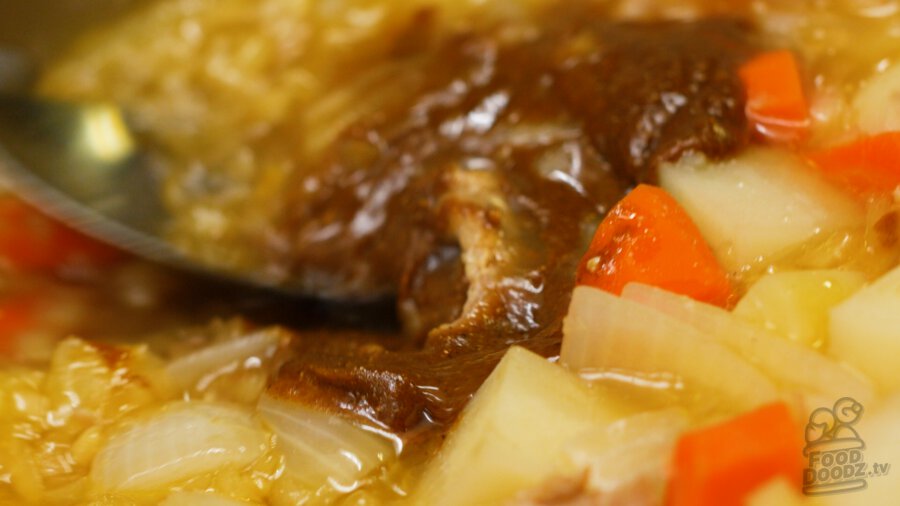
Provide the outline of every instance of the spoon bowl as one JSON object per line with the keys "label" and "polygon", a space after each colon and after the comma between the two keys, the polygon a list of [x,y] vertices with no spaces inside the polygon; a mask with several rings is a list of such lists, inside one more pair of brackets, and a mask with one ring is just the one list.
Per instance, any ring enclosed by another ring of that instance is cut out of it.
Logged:
{"label": "spoon bowl", "polygon": [[289,286],[275,285],[249,273],[235,272],[200,262],[176,248],[167,239],[166,230],[171,217],[162,202],[160,185],[162,164],[154,153],[144,148],[139,138],[130,127],[122,110],[109,103],[78,103],[43,99],[21,94],[0,94],[0,173],[20,197],[54,217],[80,231],[142,257],[180,269],[216,278],[292,293]]}

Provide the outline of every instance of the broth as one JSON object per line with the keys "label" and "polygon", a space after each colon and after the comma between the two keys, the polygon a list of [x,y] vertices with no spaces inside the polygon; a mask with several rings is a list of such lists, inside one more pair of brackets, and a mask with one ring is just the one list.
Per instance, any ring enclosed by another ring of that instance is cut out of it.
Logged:
{"label": "broth", "polygon": [[[29,21],[40,14],[0,3],[0,18],[25,30],[15,44],[26,46],[45,67],[35,88],[40,94],[63,98],[112,100],[127,109],[168,159],[164,198],[175,215],[171,239],[194,256],[230,268],[264,272],[275,282],[299,281],[317,299],[287,300],[187,277],[121,254],[100,255],[70,243],[39,243],[75,255],[33,266],[6,259],[0,290],[0,504],[189,504],[225,498],[263,504],[416,504],[419,481],[456,427],[460,412],[513,343],[558,361],[562,328],[579,260],[602,216],[636,183],[655,182],[658,166],[676,162],[683,152],[700,152],[712,163],[743,156],[749,144],[772,144],[748,130],[737,67],[764,49],[789,48],[799,57],[810,105],[809,137],[793,151],[821,150],[869,133],[881,117],[869,112],[859,91],[895,69],[893,55],[900,54],[899,4],[858,1],[808,2],[602,1],[561,5],[551,0],[522,0],[516,3],[387,1],[297,2],[286,0],[166,0],[142,5],[111,1],[71,46],[67,42],[82,22]],[[898,264],[897,243],[884,219],[896,213],[894,199],[870,198],[864,224],[813,238],[728,272],[738,295],[772,272],[818,269],[855,270],[871,282]],[[713,395],[672,375],[644,375],[612,370],[589,375],[590,393],[623,418],[678,407],[693,428],[742,413],[744,400]],[[165,436],[183,446],[218,436],[220,460],[175,459],[155,467],[139,465],[176,454],[152,431],[189,422],[198,426],[195,439],[175,431]],[[325,413],[325,439],[350,444],[341,456],[319,454],[290,431]],[[699,107],[694,113],[646,112],[667,91]],[[45,241],[54,224],[33,210],[16,215]],[[333,471],[329,481],[312,483],[316,471],[296,455]],[[550,504],[519,494],[518,504]],[[9,191],[3,198],[16,210],[19,205]],[[57,41],[33,34],[56,31]],[[339,235],[366,226],[366,234]]]}

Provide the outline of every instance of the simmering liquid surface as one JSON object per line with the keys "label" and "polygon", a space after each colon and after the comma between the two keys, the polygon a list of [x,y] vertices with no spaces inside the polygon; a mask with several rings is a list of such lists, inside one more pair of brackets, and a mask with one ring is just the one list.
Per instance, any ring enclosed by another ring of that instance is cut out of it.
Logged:
{"label": "simmering liquid surface", "polygon": [[[512,343],[555,358],[579,260],[599,220],[635,183],[655,182],[657,167],[696,151],[714,161],[740,156],[749,145],[764,143],[746,125],[738,65],[762,50],[786,48],[798,55],[811,112],[809,135],[794,151],[817,151],[900,123],[900,99],[883,100],[871,83],[900,81],[900,4],[893,2],[727,2],[605,1],[559,4],[551,0],[496,2],[221,0],[19,2],[0,0],[0,47],[22,48],[39,70],[35,91],[51,97],[110,100],[122,105],[168,160],[164,198],[176,216],[170,237],[192,255],[231,268],[259,271],[278,281],[296,280],[323,300],[287,301],[194,280],[122,255],[78,247],[74,259],[37,264],[4,259],[0,291],[0,504],[191,504],[203,493],[262,504],[413,504],[418,480],[473,394]],[[813,239],[802,246],[729,272],[739,295],[767,271],[845,267],[873,280],[897,264],[896,240],[871,241],[895,203],[869,201],[867,227]],[[623,416],[679,406],[698,424],[735,414],[739,402],[697,392],[670,378],[629,378],[618,370],[589,377],[592,395],[616,405]],[[3,198],[13,222],[45,239],[55,230],[47,218],[25,210],[7,193]],[[320,455],[301,438],[318,429],[318,440],[347,445],[340,455]],[[177,451],[194,443],[211,447],[187,456]],[[198,426],[193,437],[177,428]]]}

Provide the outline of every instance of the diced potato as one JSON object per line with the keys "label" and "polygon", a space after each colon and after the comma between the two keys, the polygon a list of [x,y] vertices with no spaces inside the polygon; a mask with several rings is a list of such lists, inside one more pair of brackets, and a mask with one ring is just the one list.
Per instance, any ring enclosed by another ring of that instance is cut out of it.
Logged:
{"label": "diced potato", "polygon": [[832,309],[830,313],[829,341],[828,352],[832,355],[851,364],[871,377],[882,390],[893,391],[900,388],[900,370],[897,359],[900,355],[900,266],[888,273]]}
{"label": "diced potato", "polygon": [[656,411],[647,411],[618,420],[607,426],[598,427],[578,436],[567,445],[569,457],[578,468],[586,468],[589,484],[613,504],[625,504],[635,500],[636,489],[641,491],[637,497],[645,499],[648,504],[662,503],[668,470],[677,437],[691,425],[687,410],[680,408],[670,408]]}
{"label": "diced potato", "polygon": [[[860,450],[861,456],[860,462],[865,464],[866,488],[846,493],[823,495],[816,504],[822,506],[895,506],[900,495],[900,481],[895,474],[900,460],[900,432],[897,428],[897,421],[900,417],[900,397],[894,396],[876,406],[864,405],[860,418],[851,426],[866,446]],[[813,467],[808,461],[806,465],[820,470],[824,467],[818,459]],[[833,463],[828,469],[836,467]],[[821,406],[830,409],[833,406]]]}
{"label": "diced potato", "polygon": [[814,236],[860,226],[864,220],[862,209],[837,190],[826,184],[795,155],[775,149],[754,149],[735,159],[723,162],[709,162],[698,156],[688,156],[674,164],[663,165],[660,169],[660,185],[675,197],[693,219],[725,267],[737,271],[747,265],[757,263],[782,251],[800,244]]}
{"label": "diced potato", "polygon": [[513,347],[478,391],[438,455],[429,464],[415,499],[414,504],[434,506],[502,504],[518,491],[536,486],[551,475],[566,472],[566,443],[589,428],[610,422],[615,416],[604,412],[598,399],[581,379],[557,365],[521,348]]}
{"label": "diced potato", "polygon": [[824,344],[828,331],[828,312],[830,308],[839,303],[860,289],[865,283],[865,277],[860,273],[856,272],[832,270],[782,272],[764,276],[753,285],[732,311],[735,315],[793,341],[815,348],[821,348]]}
{"label": "diced potato", "polygon": [[853,110],[857,117],[857,123],[860,130],[870,134],[900,130],[900,66],[894,65],[883,73],[875,75],[858,91],[853,101]]}
{"label": "diced potato", "polygon": [[797,506],[812,505],[811,501],[807,500],[783,477],[778,477],[766,483],[750,494],[745,501],[745,506]]}

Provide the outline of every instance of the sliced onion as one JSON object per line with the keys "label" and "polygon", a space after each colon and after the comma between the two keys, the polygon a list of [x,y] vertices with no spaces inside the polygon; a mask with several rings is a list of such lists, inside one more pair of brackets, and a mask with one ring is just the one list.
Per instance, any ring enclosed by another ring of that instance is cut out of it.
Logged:
{"label": "sliced onion", "polygon": [[166,369],[169,377],[175,387],[184,390],[189,390],[195,388],[202,390],[204,386],[223,373],[231,371],[251,359],[269,360],[273,357],[286,338],[282,333],[274,329],[267,329],[249,335],[213,344],[196,351],[175,359],[170,362]]}
{"label": "sliced onion", "polygon": [[697,387],[720,394],[738,409],[748,409],[779,398],[779,394],[774,384],[744,359],[691,327],[647,306],[587,286],[579,286],[574,291],[568,314],[564,321],[564,335],[560,361],[576,370],[623,370],[650,375],[671,374],[683,381],[690,388]]}
{"label": "sliced onion", "polygon": [[207,402],[179,402],[165,406],[160,412],[136,422],[111,436],[95,457],[90,477],[95,487],[102,491],[129,491],[148,490],[183,481],[189,478],[226,467],[242,468],[250,464],[266,451],[268,437],[253,419],[252,412],[227,405]]}
{"label": "sliced onion", "polygon": [[802,393],[833,400],[849,396],[866,405],[875,397],[873,386],[861,376],[823,355],[800,344],[788,341],[763,329],[741,320],[725,310],[651,286],[631,283],[623,291],[622,298],[635,301],[657,310],[710,336],[720,343],[748,360],[777,383],[787,388]]}
{"label": "sliced onion", "polygon": [[250,506],[258,503],[250,503],[233,499],[210,493],[179,491],[169,495],[166,499],[159,503],[159,506]]}
{"label": "sliced onion", "polygon": [[340,417],[332,415],[293,402],[277,399],[267,394],[260,399],[259,412],[264,420],[278,437],[278,448],[285,454],[287,470],[294,479],[312,488],[328,484],[339,490],[351,490],[357,487],[360,480],[395,457],[400,449],[398,440],[376,430],[357,425]]}
{"label": "sliced onion", "polygon": [[61,413],[60,418],[64,417],[66,413],[71,413],[74,408],[91,411],[100,409],[107,400],[113,385],[113,374],[106,359],[102,355],[97,347],[78,338],[71,337],[59,342],[54,352],[45,388],[48,393],[51,405]]}

